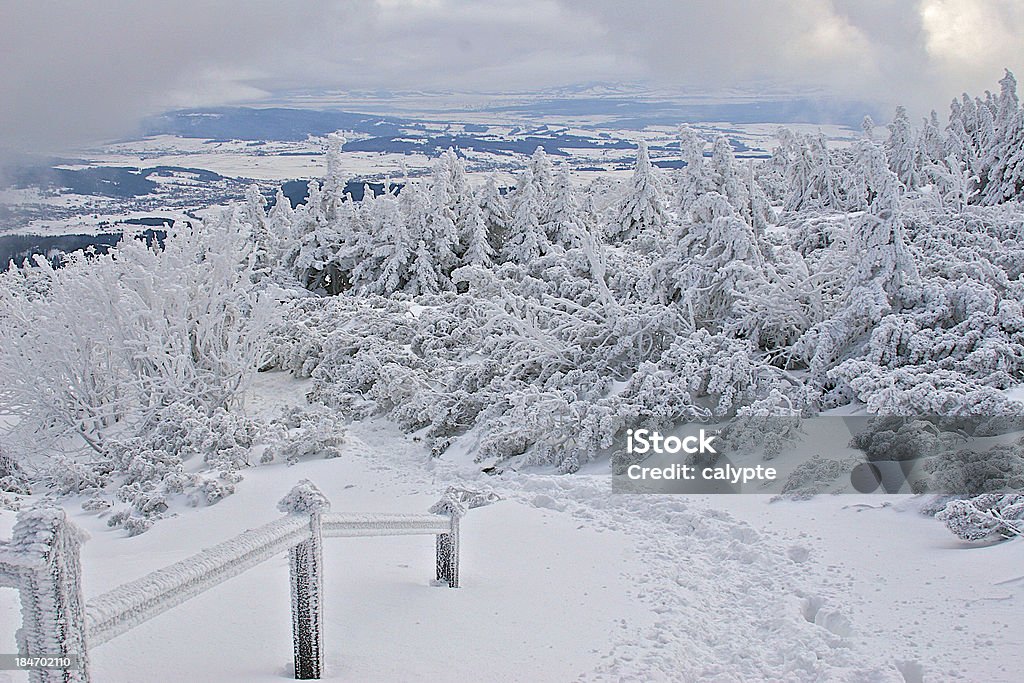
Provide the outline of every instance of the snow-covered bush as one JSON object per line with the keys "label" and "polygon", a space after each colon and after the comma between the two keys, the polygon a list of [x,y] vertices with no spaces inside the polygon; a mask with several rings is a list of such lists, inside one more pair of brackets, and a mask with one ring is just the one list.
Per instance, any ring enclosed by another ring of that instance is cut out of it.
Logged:
{"label": "snow-covered bush", "polygon": [[276,461],[283,461],[289,464],[294,464],[305,458],[333,458],[340,457],[347,442],[347,429],[336,415],[322,405],[315,404],[307,407],[303,406],[289,408],[282,417],[269,423],[267,430],[271,435],[259,461],[264,464]]}
{"label": "snow-covered bush", "polygon": [[[161,248],[128,237],[105,256],[74,255],[59,269],[42,260],[6,276],[6,286],[0,290],[0,375],[5,378],[0,407],[19,418],[22,430],[33,430],[32,439],[78,435],[97,452],[114,425],[134,427],[152,419],[157,412],[173,404],[185,404],[209,414],[218,409],[235,410],[241,402],[257,364],[271,301],[253,285],[254,256],[248,227],[231,212],[208,224],[173,228]],[[38,294],[38,280],[46,280],[45,294]]]}
{"label": "snow-covered bush", "polygon": [[7,453],[3,446],[0,446],[0,492],[26,495],[30,493],[28,477],[13,457]]}
{"label": "snow-covered bush", "polygon": [[828,490],[840,477],[848,477],[849,473],[856,464],[856,460],[850,458],[841,460],[823,457],[819,454],[814,454],[811,458],[797,466],[787,479],[782,488],[781,496],[799,499],[806,499]]}
{"label": "snow-covered bush", "polygon": [[930,491],[960,496],[974,496],[988,493],[1024,490],[1024,439],[1012,444],[998,444],[986,450],[965,448],[952,449],[939,454],[925,463],[925,470],[929,472],[928,487]]}
{"label": "snow-covered bush", "polygon": [[1024,536],[1024,493],[988,493],[968,499],[951,500],[935,517],[941,521],[956,535],[965,541],[978,541],[994,538],[1009,538],[1017,536]]}
{"label": "snow-covered bush", "polygon": [[330,509],[330,502],[322,492],[308,479],[303,479],[297,483],[277,505],[279,511],[289,514],[308,514],[316,512],[326,511]]}
{"label": "snow-covered bush", "polygon": [[125,527],[132,536],[146,531],[153,522],[169,514],[174,500],[192,506],[212,504],[234,492],[234,484],[243,479],[239,470],[249,466],[249,453],[260,435],[260,427],[252,420],[219,409],[210,416],[185,404],[173,404],[155,414],[152,423],[145,425],[139,436],[111,437],[105,441],[103,451],[89,462],[61,459],[48,468],[50,482],[60,493],[89,495],[82,509],[103,513],[117,502],[127,504],[108,517],[108,525]]}
{"label": "snow-covered bush", "polygon": [[850,445],[865,452],[868,461],[884,460],[889,461],[914,460],[931,455],[948,446],[948,442],[944,442],[938,426],[931,421],[890,415],[872,418],[866,428],[854,436]]}

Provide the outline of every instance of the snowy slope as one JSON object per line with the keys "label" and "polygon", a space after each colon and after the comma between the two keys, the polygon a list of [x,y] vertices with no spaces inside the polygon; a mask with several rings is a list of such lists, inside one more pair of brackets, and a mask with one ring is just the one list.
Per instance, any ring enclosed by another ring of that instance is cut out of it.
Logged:
{"label": "snowy slope", "polygon": [[[506,500],[470,512],[463,524],[462,589],[432,587],[433,543],[429,536],[325,540],[327,681],[452,680],[535,681],[602,680],[763,681],[1014,681],[1021,661],[1024,541],[968,549],[935,521],[915,514],[906,498],[823,496],[810,501],[770,503],[768,496],[636,496],[611,494],[609,478],[600,474],[556,475],[512,473],[490,478],[468,464],[430,459],[420,444],[382,422],[357,423],[348,457],[250,469],[236,494],[210,507],[190,510],[132,539],[107,529],[103,520],[69,505],[74,520],[92,534],[83,551],[85,594],[89,598],[279,516],[274,505],[299,479],[310,478],[330,497],[335,511],[424,512],[449,482],[494,489]],[[289,677],[291,650],[286,557],[281,555],[93,651],[94,679],[107,682],[279,681]],[[256,410],[301,396],[304,384],[276,376],[262,379]],[[13,591],[5,591],[0,606],[0,635],[11,652],[17,620]]]}

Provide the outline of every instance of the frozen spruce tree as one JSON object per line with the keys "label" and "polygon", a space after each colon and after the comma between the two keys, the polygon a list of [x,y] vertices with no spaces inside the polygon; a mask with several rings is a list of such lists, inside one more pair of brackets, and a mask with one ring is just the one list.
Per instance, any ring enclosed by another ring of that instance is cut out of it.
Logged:
{"label": "frozen spruce tree", "polygon": [[404,237],[408,240],[408,249],[412,256],[403,289],[412,294],[434,293],[448,288],[450,271],[455,265],[454,249],[456,241],[454,224],[449,214],[443,210],[436,210],[437,206],[417,185],[410,185],[400,194],[406,228]]}
{"label": "frozen spruce tree", "polygon": [[747,178],[738,167],[731,145],[725,136],[718,135],[713,146],[711,161],[712,183],[714,190],[728,199],[730,203],[748,222],[752,222],[750,188]]}
{"label": "frozen spruce tree", "polygon": [[266,235],[267,243],[263,248],[266,253],[272,269],[279,274],[280,279],[287,279],[287,273],[294,272],[294,261],[298,254],[299,244],[295,230],[294,221],[294,212],[290,201],[279,187],[276,193],[274,203],[268,213],[266,224]]}
{"label": "frozen spruce tree", "polygon": [[[401,209],[394,200],[383,206],[377,217],[379,222],[375,226],[379,231],[375,249],[371,257],[356,267],[356,274],[360,288],[367,293],[389,294],[403,289],[408,281],[413,255],[414,242],[406,220],[407,206],[422,201],[422,197],[417,197],[419,189],[408,185],[406,191],[402,193]],[[379,269],[369,270],[369,266],[375,261],[379,262]],[[365,274],[360,268],[366,268]],[[418,247],[418,240],[414,245]]]}
{"label": "frozen spruce tree", "polygon": [[678,200],[680,213],[685,213],[696,200],[711,190],[712,186],[707,165],[704,158],[704,141],[693,128],[684,125],[680,127],[680,145],[684,166],[678,176]]}
{"label": "frozen spruce tree", "polygon": [[1017,81],[1008,69],[1000,82],[1001,88],[998,113],[995,122],[995,135],[983,165],[988,169],[987,180],[982,197],[983,203],[990,205],[1016,199],[1024,199],[1024,112],[1021,108],[1017,93]]}
{"label": "frozen spruce tree", "polygon": [[[459,266],[460,240],[459,221],[465,223],[466,219],[458,216],[455,209],[446,203],[450,198],[443,185],[432,184],[429,188],[431,195],[428,204],[427,236],[432,254],[440,273],[447,279],[453,269]],[[464,194],[456,194],[454,201],[458,206],[458,210],[468,214],[468,200],[472,196],[468,194],[468,188],[464,188]]]}
{"label": "frozen spruce tree", "polygon": [[866,115],[862,120],[861,127],[864,139],[869,140],[874,140],[874,130],[876,125],[873,119],[870,115]]}
{"label": "frozen spruce tree", "polygon": [[974,103],[965,94],[963,102],[955,98],[951,104],[949,122],[946,127],[945,144],[946,158],[953,156],[968,173],[968,175],[977,178],[975,188],[980,189],[982,153],[974,136],[968,128],[977,122],[973,111]]}
{"label": "frozen spruce tree", "polygon": [[343,147],[346,142],[345,138],[339,131],[326,135],[325,146],[327,171],[323,183],[323,189],[325,194],[333,199],[341,200],[346,184],[343,161]]}
{"label": "frozen spruce tree", "polygon": [[421,239],[414,254],[410,270],[410,277],[406,290],[413,294],[421,294],[436,293],[442,289],[442,276],[438,271],[434,260],[425,240]]}
{"label": "frozen spruce tree", "polygon": [[753,160],[748,160],[744,175],[748,204],[742,207],[741,213],[753,227],[759,239],[763,237],[767,228],[777,220],[777,216],[772,206],[768,194],[757,177]]}
{"label": "frozen spruce tree", "polygon": [[526,177],[536,186],[543,209],[547,209],[547,203],[550,198],[554,182],[554,166],[551,159],[542,146],[538,146],[531,157],[529,165],[530,175]]}
{"label": "frozen spruce tree", "polygon": [[789,188],[784,207],[788,211],[798,211],[810,209],[826,209],[836,211],[841,211],[847,208],[844,187],[848,182],[844,176],[844,172],[828,148],[824,136],[820,134],[816,136],[793,136],[786,144],[790,161],[786,172]]}
{"label": "frozen spruce tree", "polygon": [[641,140],[638,144],[637,158],[633,175],[625,195],[621,201],[617,212],[608,228],[608,238],[616,243],[639,238],[649,241],[664,236],[665,227],[669,221],[658,179],[655,175],[649,156],[646,142]]}
{"label": "frozen spruce tree", "polygon": [[793,133],[786,129],[780,132],[780,146],[779,153],[783,154],[786,161],[785,171],[786,183],[788,190],[785,196],[784,207],[785,211],[798,211],[818,206],[817,197],[814,191],[814,183],[815,171],[818,160],[816,160],[806,139]]}
{"label": "frozen spruce tree", "polygon": [[499,253],[507,236],[510,222],[509,210],[505,197],[502,195],[496,179],[493,174],[488,177],[486,182],[478,193],[477,200],[486,226],[490,241],[490,246]]}
{"label": "frozen spruce tree", "polygon": [[545,226],[545,233],[550,241],[566,249],[581,245],[584,241],[584,237],[589,231],[586,220],[580,205],[580,201],[574,188],[568,171],[563,167],[557,172],[552,193],[552,201],[549,213],[549,221]]}
{"label": "frozen spruce tree", "polygon": [[914,131],[905,108],[898,105],[893,120],[889,125],[889,136],[886,142],[885,147],[890,169],[895,173],[901,183],[908,189],[917,189],[920,185],[920,163],[919,152],[920,148]]}
{"label": "frozen spruce tree", "polygon": [[917,281],[918,273],[908,247],[906,233],[901,210],[900,185],[895,173],[884,167],[884,158],[881,151],[874,144],[865,142],[866,154],[860,158],[864,164],[869,196],[869,209],[863,216],[854,230],[851,253],[854,267],[851,282],[854,287],[874,282],[879,283],[892,300],[900,298],[904,285]]}
{"label": "frozen spruce tree", "polygon": [[267,202],[258,185],[254,183],[247,187],[244,202],[241,211],[242,220],[248,223],[255,245],[256,268],[260,278],[269,275],[271,267],[272,251],[266,208]]}
{"label": "frozen spruce tree", "polygon": [[550,244],[542,226],[542,216],[545,212],[537,183],[533,181],[531,169],[527,169],[520,180],[519,186],[513,198],[512,212],[507,240],[504,245],[503,255],[505,260],[525,264],[550,251]]}
{"label": "frozen spruce tree", "polygon": [[481,208],[474,202],[468,205],[468,214],[465,227],[466,233],[465,241],[466,247],[461,260],[463,265],[488,266],[492,264],[496,252],[491,245],[491,240]]}
{"label": "frozen spruce tree", "polygon": [[449,148],[439,158],[434,167],[431,178],[432,196],[436,208],[446,219],[452,222],[457,240],[455,252],[461,256],[468,248],[474,226],[473,210],[477,208],[476,201],[467,181],[465,165],[454,149]]}
{"label": "frozen spruce tree", "polygon": [[918,141],[919,145],[919,160],[922,168],[942,162],[946,156],[946,142],[941,130],[937,112],[932,110],[929,117],[924,119]]}

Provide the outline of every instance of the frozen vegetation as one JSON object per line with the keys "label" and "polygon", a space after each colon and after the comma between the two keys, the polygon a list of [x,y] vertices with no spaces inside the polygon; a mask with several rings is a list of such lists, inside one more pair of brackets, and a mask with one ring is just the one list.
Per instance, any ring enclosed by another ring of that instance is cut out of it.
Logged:
{"label": "frozen vegetation", "polygon": [[[460,441],[489,467],[552,466],[565,473],[613,455],[628,427],[660,428],[746,416],[809,416],[849,407],[880,415],[929,416],[946,430],[1012,431],[1022,406],[1006,394],[1020,383],[1024,360],[1024,211],[1024,116],[1009,71],[998,95],[954,100],[944,129],[934,115],[915,128],[899,108],[885,137],[866,119],[863,138],[845,150],[828,149],[823,138],[780,131],[777,151],[769,161],[739,163],[724,136],[708,141],[686,126],[680,128],[681,169],[670,173],[654,168],[641,141],[632,178],[622,184],[602,179],[582,189],[539,147],[510,189],[489,181],[473,189],[458,151],[441,153],[430,178],[353,201],[346,195],[342,136],[328,136],[327,177],[310,183],[308,200],[295,208],[280,192],[272,204],[253,187],[245,202],[205,222],[175,224],[161,249],[130,239],[108,255],[73,254],[57,269],[42,260],[5,272],[0,290],[2,405],[15,422],[6,463],[14,494],[28,486],[87,497],[87,509],[112,510],[108,521],[138,534],[180,499],[199,506],[230,495],[250,464],[340,455],[348,421],[383,415],[420,437],[435,457]],[[277,369],[312,380],[307,405],[291,407],[272,419],[254,420],[243,406],[254,373]],[[1017,445],[1003,452],[1005,477],[967,477],[954,492],[978,494],[1020,487],[1024,465]],[[952,454],[936,463],[935,480],[949,484],[968,463]],[[68,445],[72,435],[87,448],[83,458]],[[59,443],[66,455],[44,457]]]}
{"label": "frozen vegetation", "polygon": [[[779,130],[779,146],[770,160],[739,162],[725,137],[708,140],[684,125],[679,132],[681,170],[655,169],[642,141],[628,182],[602,178],[583,188],[542,148],[531,154],[512,187],[470,184],[458,149],[441,154],[429,179],[348,198],[341,136],[330,137],[326,178],[310,182],[307,202],[293,207],[280,191],[273,202],[252,187],[245,201],[204,222],[176,223],[159,247],[128,238],[108,254],[74,253],[58,268],[43,258],[0,274],[0,406],[5,422],[0,471],[7,508],[37,496],[74,504],[108,525],[138,536],[185,506],[208,506],[234,494],[257,469],[377,453],[357,437],[371,424],[395,426],[430,456],[386,466],[493,479],[535,508],[571,513],[637,537],[655,583],[689,552],[700,571],[736,579],[735,563],[764,571],[764,591],[718,593],[710,606],[727,621],[741,611],[775,614],[772,594],[791,596],[808,548],[797,544],[784,553],[753,529],[711,509],[618,496],[601,503],[590,477],[618,468],[626,430],[747,419],[768,439],[786,439],[760,418],[863,412],[879,419],[857,445],[869,459],[929,457],[927,489],[954,494],[925,506],[962,539],[973,542],[1012,538],[1024,532],[1024,407],[1016,400],[1024,371],[1024,113],[1008,71],[997,94],[953,100],[946,126],[934,115],[915,126],[900,108],[883,136],[868,120],[863,137],[847,149],[829,149],[824,138]],[[871,644],[839,652],[853,632],[846,614],[814,595],[801,596],[803,622],[744,623],[733,645],[723,621],[706,638],[680,629],[701,614],[698,606],[673,597],[663,646],[693,649],[694,660],[645,661],[624,638],[591,676],[618,681],[683,671],[699,680],[831,680],[921,680],[920,663],[885,653],[868,666],[859,661]],[[663,550],[654,535],[612,520],[617,515],[691,530]],[[293,401],[253,391],[254,382],[288,374],[304,395]],[[956,433],[1011,438],[981,455],[958,448]],[[748,650],[759,634],[793,649]],[[811,480],[828,474],[828,463],[817,462],[799,475]],[[576,474],[583,484],[561,483],[554,474]]]}

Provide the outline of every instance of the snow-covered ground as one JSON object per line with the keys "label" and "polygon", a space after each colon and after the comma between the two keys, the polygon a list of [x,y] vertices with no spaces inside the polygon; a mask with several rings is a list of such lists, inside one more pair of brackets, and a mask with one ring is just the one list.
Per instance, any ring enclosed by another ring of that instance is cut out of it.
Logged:
{"label": "snow-covered ground", "polygon": [[[424,512],[449,483],[495,490],[505,500],[471,511],[463,523],[462,588],[455,590],[432,586],[433,538],[410,537],[325,540],[326,641],[327,680],[652,681],[1017,681],[1024,648],[1024,540],[976,548],[956,540],[938,521],[917,514],[911,497],[821,496],[811,500],[771,502],[768,496],[728,495],[699,497],[613,494],[605,474],[551,475],[525,472],[488,476],[460,459],[431,459],[420,443],[384,422],[355,423],[346,457],[249,469],[236,494],[210,507],[187,511],[134,538],[108,529],[104,520],[69,503],[72,518],[92,535],[83,550],[84,587],[87,599],[279,516],[274,504],[300,479],[310,478],[329,496],[335,511]],[[290,678],[291,648],[287,560],[282,555],[92,651],[93,679],[106,682],[275,681]],[[254,410],[265,413],[301,397],[307,384],[275,373],[260,376]],[[15,592],[4,590],[0,607],[0,650],[15,651],[13,634],[19,623]],[[9,534],[14,513],[4,513],[2,534]]]}

